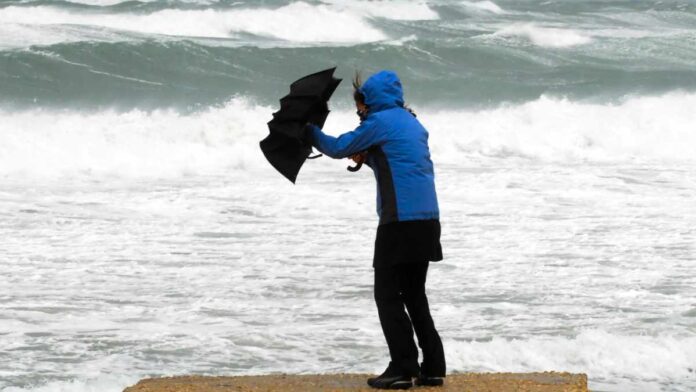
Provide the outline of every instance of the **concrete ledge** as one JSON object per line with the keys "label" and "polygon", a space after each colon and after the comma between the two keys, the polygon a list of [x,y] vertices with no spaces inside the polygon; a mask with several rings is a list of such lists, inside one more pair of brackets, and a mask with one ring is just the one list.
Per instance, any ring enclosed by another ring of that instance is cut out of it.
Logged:
{"label": "concrete ledge", "polygon": [[[292,375],[279,375],[224,377],[184,376],[144,379],[133,386],[126,388],[123,392],[261,392],[284,391],[311,392],[344,391],[357,391],[372,392],[377,391],[366,386],[367,375],[361,374]],[[586,375],[561,372],[544,372],[542,373],[465,373],[448,375],[444,387],[435,388],[415,387],[411,389],[416,391],[467,392],[505,392],[509,391],[530,392],[588,392]]]}

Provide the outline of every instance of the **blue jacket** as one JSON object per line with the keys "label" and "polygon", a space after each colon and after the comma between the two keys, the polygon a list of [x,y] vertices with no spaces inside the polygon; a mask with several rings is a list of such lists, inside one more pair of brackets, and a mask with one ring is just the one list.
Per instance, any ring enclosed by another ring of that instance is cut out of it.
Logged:
{"label": "blue jacket", "polygon": [[403,107],[404,103],[402,87],[397,75],[391,71],[381,71],[371,76],[360,89],[365,98],[365,103],[369,109],[368,115],[355,130],[343,134],[336,138],[325,134],[316,126],[312,127],[313,145],[320,151],[331,158],[345,158],[363,151],[368,151],[367,164],[373,169],[377,182],[377,212],[380,218],[380,224],[403,221],[439,219],[439,210],[434,181],[434,173],[428,145],[428,132],[412,114]]}

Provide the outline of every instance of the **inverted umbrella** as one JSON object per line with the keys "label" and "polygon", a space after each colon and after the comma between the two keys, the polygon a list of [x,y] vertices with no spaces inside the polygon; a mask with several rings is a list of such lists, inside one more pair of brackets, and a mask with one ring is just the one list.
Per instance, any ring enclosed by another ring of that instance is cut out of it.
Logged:
{"label": "inverted umbrella", "polygon": [[341,81],[333,76],[336,67],[302,77],[291,84],[289,94],[280,99],[281,109],[273,114],[273,119],[268,122],[269,134],[260,144],[261,149],[267,159],[272,166],[292,182],[295,183],[299,170],[311,153],[312,147],[307,135],[305,127],[307,123],[312,123],[322,128],[329,113],[327,102]]}

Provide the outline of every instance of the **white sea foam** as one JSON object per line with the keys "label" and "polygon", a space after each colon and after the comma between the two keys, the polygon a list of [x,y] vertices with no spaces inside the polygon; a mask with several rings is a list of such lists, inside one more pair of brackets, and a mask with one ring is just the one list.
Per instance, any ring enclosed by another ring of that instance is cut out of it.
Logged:
{"label": "white sea foam", "polygon": [[[13,287],[1,297],[0,344],[8,355],[0,356],[2,392],[117,392],[140,378],[152,375],[380,372],[388,358],[372,295],[371,244],[374,239],[374,180],[369,172],[348,173],[343,162],[320,160],[307,164],[296,187],[266,166],[260,171],[233,170],[214,176],[138,181],[31,181],[28,185],[11,178],[0,182],[0,249],[0,287]],[[518,159],[443,166],[434,154],[443,226],[444,261],[430,266],[427,289],[435,321],[443,338],[450,372],[563,370],[589,373],[591,389],[611,391],[656,390],[658,385],[670,385],[670,391],[692,391],[696,382],[688,367],[696,360],[696,338],[691,330],[696,312],[693,301],[696,284],[694,251],[693,165],[542,165]]]}
{"label": "white sea foam", "polygon": [[[224,10],[209,9],[197,10],[166,9],[147,14],[81,12],[48,6],[0,8],[0,41],[4,47],[61,42],[61,36],[67,42],[78,41],[77,26],[88,28],[103,27],[115,30],[111,37],[115,40],[125,39],[115,33],[125,31],[143,34],[155,34],[171,36],[231,38],[237,33],[248,33],[298,43],[359,43],[379,41],[388,38],[381,30],[369,22],[372,17],[377,17],[401,20],[435,19],[439,16],[424,3],[390,2],[371,3],[338,2],[331,4],[310,5],[304,2],[295,2],[279,8],[244,8]],[[92,40],[88,30],[81,39],[87,41]],[[59,31],[61,26],[65,28],[66,32]]]}
{"label": "white sea foam", "polygon": [[[3,392],[122,392],[124,387],[132,385],[138,381],[137,377],[122,375],[119,376],[106,374],[93,377],[84,376],[67,381],[52,381],[35,386],[22,388],[20,387],[7,387],[1,390]],[[100,369],[104,371],[109,369]]]}
{"label": "white sea foam", "polygon": [[461,4],[466,7],[474,10],[490,12],[496,14],[502,14],[506,12],[499,6],[493,2],[488,0],[484,1],[462,1]]}
{"label": "white sea foam", "polygon": [[524,37],[534,44],[542,47],[561,48],[587,44],[592,42],[592,38],[584,33],[571,29],[548,27],[542,27],[532,23],[525,23],[521,24],[514,24],[503,28],[493,33],[493,36],[504,37],[514,36],[517,37]]}
{"label": "white sea foam", "polygon": [[343,12],[324,5],[313,6],[306,3],[298,2],[276,9],[246,9],[222,11],[209,9],[205,10],[185,10],[169,9],[141,15],[119,14],[77,13],[51,7],[8,7],[0,10],[0,23],[8,23],[28,25],[70,25],[97,26],[140,33],[177,36],[231,38],[234,33],[243,32],[296,42],[329,42],[344,43],[377,41],[386,38],[382,32],[369,24],[365,17],[349,12]]}
{"label": "white sea foam", "polygon": [[[69,0],[71,3],[91,5],[100,6],[110,6],[126,2],[129,0]],[[138,0],[141,2],[149,2],[156,1],[158,0]]]}
{"label": "white sea foam", "polygon": [[21,48],[31,45],[50,45],[62,43],[81,42],[87,41],[94,42],[100,42],[129,41],[135,38],[131,35],[116,31],[84,26],[70,25],[38,25],[11,23],[0,23],[0,50],[5,49]]}
{"label": "white sea foam", "polygon": [[[256,105],[238,97],[222,107],[187,115],[172,110],[86,113],[75,111],[32,110],[21,112],[2,112],[3,121],[0,125],[0,175],[12,177],[92,176],[155,177],[175,178],[189,174],[215,173],[236,168],[263,167],[267,164],[258,149],[258,141],[267,135],[266,123],[277,108]],[[420,118],[431,133],[431,148],[439,161],[456,163],[468,157],[527,157],[534,160],[565,162],[590,161],[604,162],[647,161],[694,161],[693,146],[696,142],[692,127],[696,122],[696,94],[673,93],[662,96],[631,98],[616,104],[582,103],[546,97],[528,103],[475,111],[419,109]],[[345,131],[356,126],[353,112],[337,110],[330,116],[325,127],[330,134]]]}
{"label": "white sea foam", "polygon": [[368,1],[364,0],[356,1],[332,0],[326,2],[339,10],[346,10],[355,13],[394,20],[434,20],[439,19],[439,14],[430,8],[426,2],[422,1],[393,0],[389,1]]}
{"label": "white sea foam", "polygon": [[[374,239],[374,178],[367,170],[349,174],[346,161],[322,159],[305,163],[296,187],[270,168],[257,147],[273,109],[238,97],[224,106],[188,115],[170,111],[116,113],[36,110],[0,113],[0,239],[0,287],[13,287],[0,297],[0,346],[9,354],[0,356],[2,392],[115,392],[148,375],[367,372],[381,372],[388,356],[374,306],[372,291],[371,244]],[[691,365],[696,361],[694,243],[694,158],[692,154],[695,94],[674,93],[662,96],[633,98],[610,106],[549,99],[492,109],[438,111],[415,107],[429,131],[443,225],[444,261],[430,266],[428,290],[434,317],[442,335],[451,371],[528,371],[563,370],[589,373],[591,390],[655,390],[692,391],[696,383]],[[332,134],[351,129],[357,121],[354,112],[341,110],[330,115],[326,128]]]}
{"label": "white sea foam", "polygon": [[[696,379],[691,369],[696,360],[696,337],[650,336],[631,336],[612,333],[600,330],[587,330],[572,338],[557,336],[543,336],[520,339],[494,338],[490,341],[476,342],[448,342],[448,353],[451,365],[456,368],[465,369],[472,364],[477,364],[476,368],[470,370],[498,372],[502,371],[517,372],[550,371],[557,369],[563,369],[570,372],[585,373],[590,377],[590,387],[602,390],[622,390],[661,391],[665,387],[661,380],[692,380]],[[639,380],[631,381],[627,374],[640,375]],[[674,386],[675,390],[688,390]],[[598,379],[605,380],[598,383]]]}
{"label": "white sea foam", "polygon": [[235,99],[223,108],[212,109],[195,115],[183,115],[171,110],[149,112],[135,111],[120,113],[110,111],[87,114],[76,112],[57,112],[41,110],[15,113],[2,113],[8,119],[0,126],[3,144],[0,148],[0,158],[14,165],[2,165],[3,174],[15,173],[21,175],[41,174],[48,176],[58,176],[62,173],[74,173],[125,176],[179,177],[188,173],[198,173],[241,167],[260,162],[258,142],[267,132],[266,124],[274,108],[250,105],[246,100]]}
{"label": "white sea foam", "polygon": [[[517,372],[564,371],[588,374],[590,387],[594,390],[639,390],[647,392],[663,391],[667,384],[671,384],[671,390],[687,392],[696,382],[692,367],[696,359],[696,337],[677,337],[666,334],[655,336],[618,334],[599,329],[584,330],[575,337],[541,335],[536,337],[510,339],[498,337],[483,341],[466,341],[445,339],[444,344],[450,371],[463,372]],[[120,371],[133,373],[118,375],[100,372],[115,370],[103,362],[100,367],[83,364],[86,368],[83,375],[68,381],[54,381],[30,387],[5,387],[1,392],[120,392],[126,387],[134,384],[143,376],[133,369],[119,368]],[[325,337],[329,339],[356,339],[349,332],[339,328]],[[372,324],[361,327],[368,336],[367,341],[378,342],[379,337]],[[374,371],[368,362],[348,370],[364,372]],[[332,371],[327,367],[319,365],[304,370],[318,372]],[[157,369],[164,374],[180,374],[175,370]],[[224,340],[210,339],[207,344],[225,344]],[[176,330],[180,337],[190,333],[181,327]],[[273,352],[272,340],[265,343],[271,347],[261,347]],[[212,335],[223,333],[221,329],[208,332]],[[212,351],[223,347],[207,347]],[[286,356],[295,356],[289,351]],[[181,341],[182,348],[187,344]],[[197,366],[195,362],[188,366]],[[228,330],[235,329],[229,325]],[[182,368],[179,372],[186,373]]]}
{"label": "white sea foam", "polygon": [[[549,371],[560,369],[571,372],[589,374],[591,389],[626,391],[630,390],[655,391],[664,390],[666,380],[696,380],[693,370],[693,365],[696,361],[696,336],[686,337],[679,337],[667,335],[627,335],[612,333],[598,329],[584,331],[571,338],[559,336],[542,336],[516,339],[494,338],[489,341],[447,342],[447,353],[452,367],[474,371],[498,371],[520,372]],[[673,390],[685,391],[689,388],[672,385]],[[639,379],[632,381],[628,375],[640,375]],[[470,368],[472,364],[476,364],[474,369]]]}
{"label": "white sea foam", "polygon": [[451,161],[463,153],[475,153],[491,156],[502,156],[513,155],[545,160],[568,161],[586,160],[590,161],[673,160],[693,161],[696,157],[691,151],[696,142],[696,135],[692,130],[692,125],[696,123],[696,113],[692,109],[696,103],[696,94],[673,93],[661,96],[628,98],[623,102],[611,104],[582,103],[546,97],[520,105],[511,105],[489,110],[473,111],[436,111],[423,116],[423,120],[433,135],[433,149],[444,159]]}

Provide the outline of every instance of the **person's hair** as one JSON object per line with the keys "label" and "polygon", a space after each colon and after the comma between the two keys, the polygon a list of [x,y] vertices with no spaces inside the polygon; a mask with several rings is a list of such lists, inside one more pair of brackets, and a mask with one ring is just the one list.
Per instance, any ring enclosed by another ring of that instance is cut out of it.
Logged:
{"label": "person's hair", "polygon": [[356,103],[365,104],[365,99],[364,95],[360,92],[360,89],[362,85],[362,77],[360,71],[356,70],[352,81],[353,91],[353,97]]}

